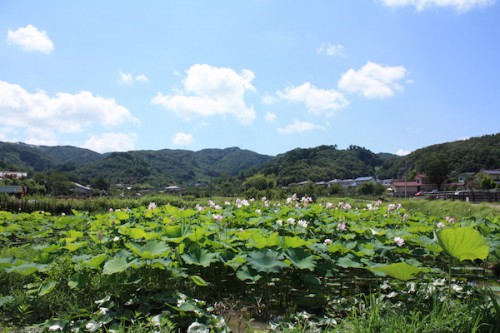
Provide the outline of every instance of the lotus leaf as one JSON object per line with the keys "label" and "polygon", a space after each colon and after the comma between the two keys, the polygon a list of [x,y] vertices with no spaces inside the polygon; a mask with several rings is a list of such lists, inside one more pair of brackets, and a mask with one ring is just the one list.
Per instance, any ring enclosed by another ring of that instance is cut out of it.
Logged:
{"label": "lotus leaf", "polygon": [[349,254],[343,257],[338,260],[337,265],[344,268],[359,268],[363,266],[361,263],[352,260],[353,257],[352,254]]}
{"label": "lotus leaf", "polygon": [[259,233],[254,234],[249,238],[248,242],[248,246],[255,247],[259,249],[261,249],[267,247],[271,247],[275,246],[279,244],[279,233],[275,232],[266,237]]}
{"label": "lotus leaf", "polygon": [[17,266],[13,266],[9,268],[6,268],[5,271],[9,273],[16,273],[27,276],[27,275],[31,275],[39,271],[43,271],[46,267],[43,265],[32,263],[25,263],[27,264],[22,264]]}
{"label": "lotus leaf", "polygon": [[387,265],[373,267],[369,269],[374,272],[381,272],[386,274],[392,277],[402,281],[407,281],[415,277],[415,275],[421,272],[426,272],[430,270],[424,268],[420,268],[409,264],[405,262],[401,262],[399,263],[395,263]]}
{"label": "lotus leaf", "polygon": [[130,267],[130,263],[128,263],[126,258],[122,256],[120,256],[112,259],[106,262],[103,268],[103,274],[109,275],[122,272],[126,270]]}
{"label": "lotus leaf", "polygon": [[153,232],[146,232],[144,229],[140,228],[131,228],[123,226],[124,227],[120,227],[120,233],[121,233],[134,239],[140,239],[145,238],[143,239],[147,240],[155,238],[158,238],[159,236],[157,233]]}
{"label": "lotus leaf", "polygon": [[251,268],[246,265],[243,265],[237,272],[236,274],[238,278],[239,279],[243,281],[248,280],[253,282],[257,282],[261,277],[255,270]]}
{"label": "lotus leaf", "polygon": [[152,241],[148,241],[144,246],[138,244],[132,243],[125,243],[125,246],[131,250],[135,255],[140,257],[144,259],[152,259],[160,257],[166,257],[169,253],[169,248],[167,244],[162,241],[150,240]]}
{"label": "lotus leaf", "polygon": [[56,282],[54,281],[44,281],[40,286],[40,287],[38,291],[38,296],[43,296],[49,293],[55,288],[56,284]]}
{"label": "lotus leaf", "polygon": [[287,257],[291,262],[294,266],[300,269],[306,269],[311,271],[315,269],[316,265],[316,260],[313,255],[311,255],[303,249],[297,248],[290,248],[285,253]]}
{"label": "lotus leaf", "polygon": [[275,272],[279,272],[282,268],[287,266],[283,261],[279,260],[281,256],[278,252],[270,249],[251,252],[248,256],[248,261],[251,266],[258,271],[268,273]]}
{"label": "lotus leaf", "polygon": [[285,236],[280,239],[280,243],[281,247],[285,248],[299,248],[304,246],[308,244],[308,242],[297,236]]}
{"label": "lotus leaf", "polygon": [[484,237],[475,229],[467,227],[457,227],[455,228],[447,228],[438,232],[437,235],[438,241],[442,248],[450,255],[462,261],[480,259],[485,260],[489,253],[489,247]]}
{"label": "lotus leaf", "polygon": [[181,255],[182,259],[188,264],[199,265],[199,266],[208,267],[212,263],[216,261],[219,253],[212,253],[205,249],[198,247],[192,247],[188,252]]}

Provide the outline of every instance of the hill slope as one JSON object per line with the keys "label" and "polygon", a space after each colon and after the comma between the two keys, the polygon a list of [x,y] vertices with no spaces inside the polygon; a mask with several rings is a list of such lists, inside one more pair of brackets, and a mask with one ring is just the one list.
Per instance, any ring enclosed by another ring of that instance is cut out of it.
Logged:
{"label": "hill slope", "polygon": [[100,154],[87,149],[68,146],[36,146],[19,143],[8,143],[0,142],[0,169],[12,169],[37,172],[60,171],[70,173],[73,179],[78,179],[83,183],[92,183],[97,177],[113,183],[147,183],[156,188],[173,184],[182,185],[206,184],[221,176],[247,176],[259,173],[273,177],[280,186],[305,180],[320,181],[354,178],[362,176],[374,176],[378,178],[400,178],[407,171],[411,173],[425,172],[437,161],[443,165],[448,173],[475,172],[481,169],[495,169],[500,167],[500,133],[464,140],[434,145],[422,148],[404,157],[386,153],[376,154],[365,148],[353,145],[344,150],[325,145],[307,149],[297,148],[274,157],[264,155],[234,147],[223,149],[206,149],[198,151],[162,149],[157,151],[145,150]]}

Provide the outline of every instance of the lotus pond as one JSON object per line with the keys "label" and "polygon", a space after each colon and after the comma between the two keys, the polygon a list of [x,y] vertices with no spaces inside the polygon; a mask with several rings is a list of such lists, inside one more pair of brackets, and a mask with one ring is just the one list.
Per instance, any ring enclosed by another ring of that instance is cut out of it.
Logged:
{"label": "lotus pond", "polygon": [[[407,332],[448,332],[440,327],[447,327],[454,332],[495,332],[500,314],[497,277],[494,273],[500,258],[500,217],[454,218],[451,211],[448,216],[431,217],[392,203],[374,202],[363,207],[355,207],[343,202],[315,202],[310,198],[293,196],[281,202],[239,199],[189,207],[156,204],[132,209],[114,207],[101,214],[74,211],[70,214],[54,215],[42,212],[24,213],[0,212],[0,326],[4,331],[125,332],[261,332],[279,331],[296,332],[391,332],[406,327]],[[403,313],[407,314],[387,321],[387,317]],[[454,327],[444,320],[456,321]]]}

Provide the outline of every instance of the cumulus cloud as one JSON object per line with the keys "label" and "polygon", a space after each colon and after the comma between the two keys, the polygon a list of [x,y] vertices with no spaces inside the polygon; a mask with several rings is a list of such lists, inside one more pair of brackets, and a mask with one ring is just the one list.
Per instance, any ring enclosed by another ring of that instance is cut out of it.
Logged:
{"label": "cumulus cloud", "polygon": [[7,43],[21,46],[22,49],[28,51],[38,51],[44,53],[49,54],[53,51],[54,47],[53,42],[49,38],[47,32],[43,30],[41,31],[36,28],[32,24],[22,27],[14,31],[8,29]]}
{"label": "cumulus cloud", "polygon": [[343,95],[343,94],[333,89],[328,90],[315,88],[310,82],[306,82],[299,86],[293,86],[285,88],[284,91],[278,91],[277,93],[278,97],[284,100],[304,103],[309,112],[316,114],[324,114],[328,116],[333,114],[334,111],[347,107],[349,104],[348,100]]}
{"label": "cumulus cloud", "polygon": [[255,76],[253,72],[249,70],[243,70],[239,73],[230,68],[220,67],[216,67],[205,64],[195,64],[186,71],[187,75],[183,82],[183,90],[169,95],[164,95],[160,92],[151,100],[152,104],[162,105],[165,109],[173,111],[183,118],[187,120],[200,116],[230,115],[234,116],[243,124],[251,124],[256,117],[256,113],[252,107],[248,107],[245,102],[244,97],[245,92],[254,90],[255,89],[251,83]]}
{"label": "cumulus cloud", "polygon": [[267,112],[265,116],[265,120],[269,122],[273,122],[277,119],[277,115],[273,113],[269,112]]}
{"label": "cumulus cloud", "polygon": [[126,73],[122,71],[119,72],[120,79],[120,83],[126,85],[131,85],[135,83],[135,82],[142,83],[146,83],[149,81],[146,75],[144,74],[134,75],[130,73]]}
{"label": "cumulus cloud", "polygon": [[277,130],[278,133],[283,134],[300,133],[312,130],[319,129],[323,130],[324,128],[321,126],[305,121],[299,121],[298,119],[294,119],[293,123],[283,127],[279,127]]}
{"label": "cumulus cloud", "polygon": [[399,149],[396,153],[396,155],[400,156],[404,156],[408,155],[413,151],[403,149]]}
{"label": "cumulus cloud", "polygon": [[96,135],[90,135],[90,136],[83,145],[83,147],[100,153],[110,152],[125,151],[129,151],[134,149],[134,143],[138,136],[134,133],[127,133],[107,132]]}
{"label": "cumulus cloud", "polygon": [[453,8],[458,12],[462,13],[470,10],[476,7],[480,8],[488,6],[494,4],[496,0],[378,0],[385,5],[391,7],[414,6],[420,11],[424,10],[428,8],[439,7],[449,7]]}
{"label": "cumulus cloud", "polygon": [[367,62],[360,70],[349,69],[346,73],[344,73],[338,83],[338,88],[350,93],[357,93],[369,98],[386,98],[394,95],[396,91],[400,91],[404,88],[400,82],[406,75],[406,69],[402,66],[385,66],[371,62]]}
{"label": "cumulus cloud", "polygon": [[337,44],[323,43],[320,47],[316,49],[316,52],[320,54],[325,54],[332,57],[335,56],[342,56],[343,54],[344,46]]}
{"label": "cumulus cloud", "polygon": [[193,135],[191,134],[186,133],[182,132],[177,132],[172,139],[172,143],[179,146],[188,145],[192,143],[193,141]]}
{"label": "cumulus cloud", "polygon": [[30,93],[20,86],[0,80],[0,114],[2,114],[2,127],[13,129],[19,129],[27,133],[32,143],[37,140],[53,142],[56,133],[70,133],[81,132],[86,127],[97,124],[106,127],[113,127],[127,122],[139,125],[139,120],[131,115],[128,109],[116,103],[114,99],[96,96],[86,90],[75,94],[60,92],[51,97],[42,90],[35,93]]}
{"label": "cumulus cloud", "polygon": [[278,102],[280,100],[274,96],[271,95],[266,93],[262,98],[262,103],[268,105],[274,104]]}

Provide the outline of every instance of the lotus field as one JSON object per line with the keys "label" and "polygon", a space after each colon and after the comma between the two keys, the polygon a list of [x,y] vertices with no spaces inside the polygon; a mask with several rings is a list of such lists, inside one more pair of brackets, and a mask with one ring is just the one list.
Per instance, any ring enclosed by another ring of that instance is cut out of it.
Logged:
{"label": "lotus field", "polygon": [[294,196],[282,201],[233,199],[229,202],[211,202],[191,207],[157,206],[153,202],[147,207],[128,209],[111,208],[107,213],[95,214],[75,211],[71,214],[55,215],[43,212],[23,213],[0,212],[0,326],[4,331],[125,332],[244,332],[248,331],[345,332],[390,332],[385,316],[410,314],[398,319],[400,327],[411,327],[408,332],[447,332],[435,328],[451,313],[462,319],[456,332],[494,332],[500,312],[497,294],[498,283],[489,266],[499,265],[500,218],[454,218],[451,211],[448,216],[434,217],[407,210],[399,204],[376,202],[358,208],[342,202],[314,202],[311,198]]}

